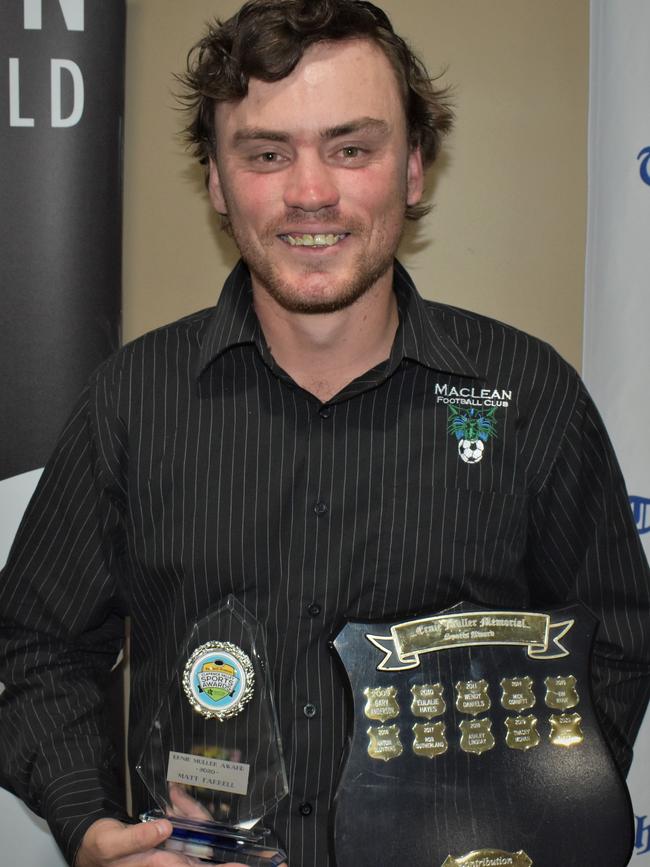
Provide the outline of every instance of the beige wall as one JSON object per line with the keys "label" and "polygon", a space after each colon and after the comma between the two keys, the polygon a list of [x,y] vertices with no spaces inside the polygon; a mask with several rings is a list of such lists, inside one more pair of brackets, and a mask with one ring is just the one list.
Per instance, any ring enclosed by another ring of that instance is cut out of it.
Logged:
{"label": "beige wall", "polygon": [[[417,49],[432,72],[448,68],[443,80],[456,88],[457,126],[430,181],[436,208],[403,243],[401,255],[424,295],[494,316],[551,341],[567,359],[578,366],[581,354],[586,198],[586,127],[588,71],[588,0],[383,0],[395,26]],[[240,0],[128,0],[125,162],[124,339],[213,303],[224,278],[236,258],[236,251],[219,230],[203,191],[201,174],[176,136],[183,120],[174,107],[172,72],[182,70],[186,52],[212,16],[227,17],[240,6]]]}

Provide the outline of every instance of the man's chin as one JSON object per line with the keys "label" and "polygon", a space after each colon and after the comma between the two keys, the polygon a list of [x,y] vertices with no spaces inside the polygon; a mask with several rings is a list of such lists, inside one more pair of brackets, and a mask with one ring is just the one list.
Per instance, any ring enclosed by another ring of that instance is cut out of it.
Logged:
{"label": "man's chin", "polygon": [[267,291],[273,300],[287,312],[312,315],[333,313],[345,309],[353,304],[365,292],[346,292],[342,294],[333,294],[316,296],[312,294],[286,291],[286,289],[279,290],[273,287],[267,287]]}
{"label": "man's chin", "polygon": [[339,286],[332,286],[332,279],[319,282],[318,286],[308,282],[306,285],[297,285],[284,282],[273,282],[266,285],[266,291],[279,305],[288,312],[314,315],[319,314],[333,313],[350,307],[371,288],[375,281],[363,280],[354,280]]}
{"label": "man's chin", "polygon": [[315,271],[297,276],[283,275],[275,271],[271,274],[255,274],[254,280],[278,305],[288,312],[314,315],[337,312],[351,306],[375,286],[392,266],[392,258],[375,269],[365,270],[350,274],[345,277],[324,271]]}

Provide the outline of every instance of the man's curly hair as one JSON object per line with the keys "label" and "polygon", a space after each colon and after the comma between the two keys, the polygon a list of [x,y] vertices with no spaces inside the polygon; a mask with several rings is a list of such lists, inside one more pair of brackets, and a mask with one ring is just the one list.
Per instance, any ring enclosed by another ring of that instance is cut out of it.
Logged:
{"label": "man's curly hair", "polygon": [[[180,98],[190,113],[190,121],[184,131],[195,156],[205,165],[216,154],[215,105],[220,102],[240,100],[246,96],[251,76],[266,82],[278,81],[291,73],[309,47],[319,42],[352,39],[369,39],[381,48],[394,70],[402,94],[411,148],[420,147],[425,167],[433,163],[438,153],[442,136],[451,129],[453,118],[447,88],[437,89],[423,64],[402,38],[395,33],[387,14],[367,0],[249,0],[228,20],[210,25],[206,34],[189,52],[186,71],[177,77],[183,87]],[[417,205],[406,209],[407,219],[418,219],[428,212],[429,206]]]}

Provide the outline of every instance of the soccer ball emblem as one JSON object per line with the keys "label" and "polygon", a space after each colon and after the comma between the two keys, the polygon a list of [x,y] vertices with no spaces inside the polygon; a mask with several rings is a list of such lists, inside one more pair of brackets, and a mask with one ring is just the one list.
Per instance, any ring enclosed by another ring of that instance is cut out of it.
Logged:
{"label": "soccer ball emblem", "polygon": [[484,442],[481,440],[460,439],[458,445],[458,450],[460,458],[467,464],[474,464],[479,462],[483,457],[485,446]]}
{"label": "soccer ball emblem", "polygon": [[458,440],[458,453],[461,460],[469,465],[474,465],[482,460],[488,440],[496,435],[496,423],[494,419],[496,408],[484,409],[477,409],[472,407],[468,410],[449,404],[448,430]]}

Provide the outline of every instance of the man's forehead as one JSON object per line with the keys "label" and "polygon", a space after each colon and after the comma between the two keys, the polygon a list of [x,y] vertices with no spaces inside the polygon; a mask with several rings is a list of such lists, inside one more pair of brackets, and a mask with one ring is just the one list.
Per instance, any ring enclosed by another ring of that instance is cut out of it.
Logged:
{"label": "man's forehead", "polygon": [[280,81],[270,82],[250,78],[247,96],[240,100],[218,104],[216,108],[217,126],[226,125],[232,134],[239,127],[285,130],[297,123],[319,132],[364,118],[370,118],[393,125],[396,117],[403,113],[400,91],[395,73],[383,50],[370,40],[353,39],[336,42],[320,42],[308,49],[292,72]]}

